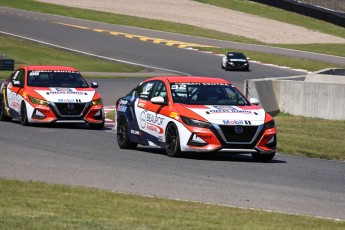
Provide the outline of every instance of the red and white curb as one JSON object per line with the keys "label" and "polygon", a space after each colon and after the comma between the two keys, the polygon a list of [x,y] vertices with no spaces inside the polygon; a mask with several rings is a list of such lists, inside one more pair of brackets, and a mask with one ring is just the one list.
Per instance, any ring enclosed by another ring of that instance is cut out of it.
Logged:
{"label": "red and white curb", "polygon": [[[105,123],[104,128],[105,126],[105,131],[109,132],[113,132],[117,131],[115,129],[116,122],[113,121],[113,120],[106,118],[105,119]],[[116,106],[105,106],[104,109],[105,116],[108,113],[116,110]],[[115,121],[115,116],[114,119]]]}

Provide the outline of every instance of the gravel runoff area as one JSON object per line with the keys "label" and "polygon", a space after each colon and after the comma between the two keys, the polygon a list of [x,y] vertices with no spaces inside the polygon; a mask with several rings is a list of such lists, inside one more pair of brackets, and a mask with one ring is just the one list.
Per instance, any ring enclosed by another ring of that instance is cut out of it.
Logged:
{"label": "gravel runoff area", "polygon": [[[309,30],[305,28],[284,23],[273,20],[231,10],[206,4],[200,3],[190,0],[103,0],[99,1],[91,0],[39,0],[37,1],[94,10],[134,16],[140,17],[181,23],[218,31],[254,39],[265,43],[278,44],[299,44],[322,43],[345,43],[345,39],[338,37]],[[258,4],[253,2],[252,4]]]}

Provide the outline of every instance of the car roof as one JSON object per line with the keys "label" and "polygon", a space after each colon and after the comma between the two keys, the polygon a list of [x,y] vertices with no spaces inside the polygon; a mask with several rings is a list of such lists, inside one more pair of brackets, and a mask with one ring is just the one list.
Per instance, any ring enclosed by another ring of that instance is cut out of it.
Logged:
{"label": "car roof", "polygon": [[42,65],[30,65],[26,66],[22,66],[18,68],[23,68],[29,70],[27,71],[38,70],[49,70],[66,71],[78,71],[75,68],[67,66],[58,66]]}
{"label": "car roof", "polygon": [[211,77],[193,76],[158,76],[160,77],[156,77],[145,80],[145,82],[151,80],[165,80],[171,83],[187,83],[191,82],[196,83],[220,83],[231,84],[231,82],[221,78]]}

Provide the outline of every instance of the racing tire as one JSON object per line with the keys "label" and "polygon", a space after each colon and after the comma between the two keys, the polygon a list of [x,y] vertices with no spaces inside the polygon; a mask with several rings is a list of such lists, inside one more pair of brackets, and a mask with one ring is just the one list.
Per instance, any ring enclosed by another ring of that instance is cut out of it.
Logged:
{"label": "racing tire", "polygon": [[169,123],[166,129],[165,136],[166,147],[165,147],[167,155],[170,157],[177,157],[181,156],[180,141],[179,133],[178,130],[177,126],[173,123]]}
{"label": "racing tire", "polygon": [[102,130],[104,127],[105,122],[103,119],[102,123],[89,123],[89,127],[94,130]]}
{"label": "racing tire", "polygon": [[224,69],[226,71],[228,71],[229,70],[227,64],[225,64]]}
{"label": "racing tire", "polygon": [[121,149],[134,149],[136,148],[138,144],[130,141],[129,137],[128,126],[127,122],[125,118],[126,117],[120,117],[117,123],[117,140],[118,144]]}
{"label": "racing tire", "polygon": [[255,161],[261,162],[265,162],[269,161],[273,159],[275,155],[275,152],[267,154],[253,153],[252,152],[252,157],[253,157]]}
{"label": "racing tire", "polygon": [[6,113],[4,103],[2,98],[0,95],[0,121],[11,121],[12,119],[11,117],[7,116],[6,117]]}
{"label": "racing tire", "polygon": [[29,125],[27,112],[25,104],[23,103],[21,107],[21,109],[20,122],[22,126],[27,126]]}
{"label": "racing tire", "polygon": [[224,69],[224,67],[222,63],[221,65],[221,69]]}

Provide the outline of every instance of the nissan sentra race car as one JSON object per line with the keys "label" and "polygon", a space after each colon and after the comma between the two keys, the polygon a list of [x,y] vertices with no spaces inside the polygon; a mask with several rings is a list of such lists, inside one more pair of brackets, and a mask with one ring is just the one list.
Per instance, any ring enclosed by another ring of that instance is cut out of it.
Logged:
{"label": "nissan sentra race car", "polygon": [[23,66],[15,70],[9,79],[1,84],[0,99],[0,121],[9,121],[13,119],[19,119],[21,124],[25,126],[34,123],[88,123],[91,128],[96,129],[102,129],[105,121],[101,96],[95,89],[99,86],[93,81],[90,86],[80,73],[75,68],[60,66]]}
{"label": "nissan sentra race car", "polygon": [[[218,152],[251,153],[254,159],[260,161],[269,161],[275,156],[277,140],[275,123],[272,117],[260,107],[251,103],[234,85],[224,79],[205,77],[184,77],[156,77],[145,80],[125,96],[116,100],[117,141],[120,148],[135,148],[138,144],[150,146],[157,146],[165,149],[168,156],[175,157],[180,155],[184,152]],[[252,101],[258,104],[258,100],[252,99]]]}

